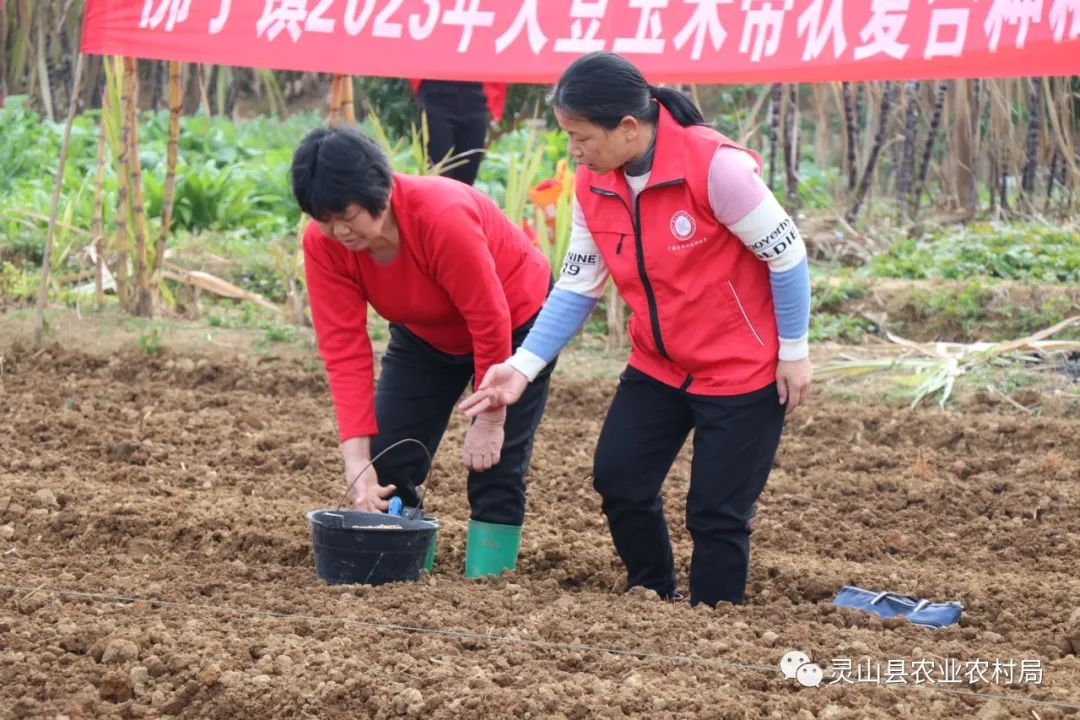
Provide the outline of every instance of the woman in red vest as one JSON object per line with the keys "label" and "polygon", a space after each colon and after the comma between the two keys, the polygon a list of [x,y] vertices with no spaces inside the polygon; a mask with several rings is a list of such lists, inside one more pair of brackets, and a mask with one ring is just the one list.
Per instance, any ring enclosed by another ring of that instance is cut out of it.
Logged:
{"label": "woman in red vest", "polygon": [[516,402],[533,377],[537,377],[588,317],[610,276],[632,311],[629,326],[631,352],[603,426],[594,458],[594,486],[600,494],[616,549],[628,569],[628,585],[648,587],[667,599],[678,598],[671,547],[662,507],[661,486],[679,450],[693,429],[693,456],[686,522],[694,542],[689,581],[691,604],[743,601],[749,562],[750,521],[772,465],[787,412],[804,402],[812,381],[807,342],[810,296],[805,247],[793,222],[760,178],[760,157],[706,126],[698,109],[681,93],[648,85],[636,67],[616,54],[594,53],[579,58],[565,72],[551,95],[556,117],[569,137],[569,151],[578,164],[572,236],[559,280],[524,343],[508,361],[492,367],[477,392],[460,405],[470,416]]}
{"label": "woman in red vest", "polygon": [[[313,218],[303,238],[306,279],[320,354],[324,360],[338,423],[347,483],[354,483],[354,508],[385,512],[390,497],[398,493],[408,507],[417,505],[416,489],[429,470],[425,452],[411,443],[394,449],[369,468],[371,458],[403,437],[420,440],[434,456],[454,406],[471,379],[482,380],[489,367],[508,356],[526,336],[548,292],[552,274],[546,258],[486,195],[463,183],[444,177],[415,177],[392,173],[385,154],[371,139],[350,128],[312,130],[295,152],[291,170],[292,190],[302,210]],[[467,488],[471,511],[466,548],[466,576],[493,574],[515,566],[525,508],[525,477],[535,433],[547,398],[549,370],[532,381],[518,406],[479,414],[464,438],[464,462],[470,469]],[[390,336],[377,386],[373,388],[373,354],[366,323],[368,305],[390,322]]]}

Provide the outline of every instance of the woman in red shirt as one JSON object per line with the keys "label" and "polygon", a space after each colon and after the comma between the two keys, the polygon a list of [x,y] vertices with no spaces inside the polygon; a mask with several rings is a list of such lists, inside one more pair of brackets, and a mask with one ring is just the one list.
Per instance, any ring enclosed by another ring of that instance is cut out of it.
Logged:
{"label": "woman in red shirt", "polygon": [[[478,386],[488,368],[506,357],[523,342],[548,292],[552,274],[546,258],[486,195],[458,181],[440,177],[415,177],[392,173],[383,151],[369,138],[349,128],[312,130],[295,151],[291,171],[293,192],[302,210],[313,218],[303,239],[306,278],[319,349],[326,368],[338,423],[347,484],[355,479],[353,504],[359,510],[386,511],[390,496],[399,494],[407,506],[417,504],[416,488],[428,472],[424,451],[409,444],[395,449],[365,471],[371,458],[402,437],[421,440],[433,456],[445,431],[453,406],[471,380]],[[549,372],[530,384],[519,404],[480,415],[465,434],[463,460],[469,468],[467,488],[471,509],[465,567],[467,577],[497,573],[515,566],[525,505],[525,474],[549,387]],[[382,364],[378,385],[374,387],[372,349],[365,322],[368,305],[390,322],[390,339]]]}

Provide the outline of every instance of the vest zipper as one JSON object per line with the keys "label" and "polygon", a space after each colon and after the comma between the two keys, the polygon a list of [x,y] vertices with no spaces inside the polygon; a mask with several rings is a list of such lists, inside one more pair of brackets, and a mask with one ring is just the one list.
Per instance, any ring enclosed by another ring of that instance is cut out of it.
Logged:
{"label": "vest zipper", "polygon": [[616,250],[616,254],[621,254],[622,244],[623,246],[623,240],[625,239],[625,235],[620,235],[620,238],[617,244]]}
{"label": "vest zipper", "polygon": [[[650,324],[655,344],[660,355],[666,359],[671,360],[663,340],[658,314],[658,309],[654,292],[646,270],[645,263],[642,237],[640,227],[640,198],[643,193],[650,190],[684,183],[684,178],[679,178],[647,187],[637,194],[634,200],[634,210],[630,210],[622,196],[615,192],[591,186],[590,190],[599,195],[618,198],[626,210],[630,213],[634,230],[635,243],[637,254],[636,261],[638,273],[645,292],[649,311]],[[620,252],[622,236],[617,246],[616,253]]]}

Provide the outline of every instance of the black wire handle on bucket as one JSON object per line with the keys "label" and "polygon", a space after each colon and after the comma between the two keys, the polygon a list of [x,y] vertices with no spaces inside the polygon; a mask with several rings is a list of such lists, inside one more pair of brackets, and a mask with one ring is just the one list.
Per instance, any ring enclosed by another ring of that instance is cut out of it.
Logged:
{"label": "black wire handle on bucket", "polygon": [[[370,460],[347,486],[345,493],[337,505],[336,509],[340,509],[349,495],[358,480],[378,459],[391,450],[406,443],[415,443],[422,448],[428,461],[427,472],[424,477],[423,483],[425,488],[433,468],[433,460],[430,452],[424,443],[414,438],[404,438],[393,443],[382,450]],[[418,499],[417,509],[422,511],[424,498],[426,491],[420,487],[415,487]]]}

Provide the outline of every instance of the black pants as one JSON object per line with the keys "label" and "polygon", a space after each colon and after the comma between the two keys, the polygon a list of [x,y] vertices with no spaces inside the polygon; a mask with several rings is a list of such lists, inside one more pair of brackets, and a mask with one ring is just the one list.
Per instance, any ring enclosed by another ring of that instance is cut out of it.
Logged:
{"label": "black pants", "polygon": [[[434,457],[455,406],[473,376],[473,355],[452,355],[441,352],[402,326],[390,325],[390,343],[382,360],[382,368],[375,394],[375,409],[380,432],[370,440],[372,457],[401,438],[413,438],[422,442]],[[554,360],[527,388],[518,402],[507,409],[504,442],[499,463],[485,472],[468,471],[467,490],[472,519],[484,522],[518,526],[523,524],[526,493],[525,476],[529,465],[534,437],[546,404]],[[428,471],[427,460],[422,449],[413,443],[406,443],[390,451],[374,465],[381,485],[395,485],[406,506],[415,506],[418,498],[415,487],[423,482]],[[513,333],[513,346],[516,350],[533,324],[531,320]]]}
{"label": "black pants", "polygon": [[600,493],[615,547],[626,566],[629,586],[642,585],[668,598],[676,589],[673,559],[660,491],[663,481],[692,428],[694,432],[690,488],[686,505],[686,523],[694,542],[690,571],[691,604],[743,601],[749,562],[750,520],[771,468],[784,422],[784,407],[779,404],[775,385],[744,395],[725,397],[696,396],[660,383],[630,366],[624,372],[599,438],[594,464],[594,488]]}
{"label": "black pants", "polygon": [[436,163],[451,155],[455,155],[479,149],[452,163],[458,166],[441,173],[470,185],[475,182],[485,146],[488,117],[486,100],[481,83],[424,80],[419,88],[418,99],[421,112],[426,113],[429,131],[427,153],[430,162]]}

